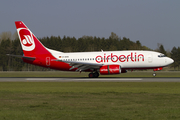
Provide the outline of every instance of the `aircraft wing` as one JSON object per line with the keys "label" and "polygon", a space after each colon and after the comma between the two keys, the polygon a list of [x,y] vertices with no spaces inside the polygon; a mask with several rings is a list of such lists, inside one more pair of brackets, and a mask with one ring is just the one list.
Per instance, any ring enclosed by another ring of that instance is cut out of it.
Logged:
{"label": "aircraft wing", "polygon": [[79,68],[75,71],[84,71],[90,69],[98,69],[102,66],[104,65],[102,64],[91,63],[79,62],[73,61],[69,61],[55,60],[58,61],[67,63],[71,66],[73,66],[68,70],[71,70],[75,68]]}

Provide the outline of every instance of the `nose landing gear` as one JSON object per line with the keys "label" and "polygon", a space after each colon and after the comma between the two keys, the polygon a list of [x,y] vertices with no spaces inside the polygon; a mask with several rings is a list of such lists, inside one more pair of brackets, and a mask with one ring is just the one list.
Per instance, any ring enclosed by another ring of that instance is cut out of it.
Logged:
{"label": "nose landing gear", "polygon": [[161,67],[153,69],[154,73],[152,74],[155,78],[156,74],[155,71],[159,71],[163,69],[163,67]]}
{"label": "nose landing gear", "polygon": [[152,74],[154,78],[156,75],[156,73],[155,73]]}

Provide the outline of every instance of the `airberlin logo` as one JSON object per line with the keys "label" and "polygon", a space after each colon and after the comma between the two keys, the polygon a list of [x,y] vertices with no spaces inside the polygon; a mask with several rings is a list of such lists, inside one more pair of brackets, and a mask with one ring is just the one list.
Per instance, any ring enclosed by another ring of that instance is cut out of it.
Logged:
{"label": "airberlin logo", "polygon": [[31,46],[32,44],[32,40],[31,36],[27,35],[24,35],[25,39],[22,40],[22,44],[26,46]]}
{"label": "airberlin logo", "polygon": [[106,55],[106,53],[104,53],[104,56],[99,55],[95,57],[97,58],[95,59],[97,63],[101,63],[104,62],[105,63],[110,61],[115,62],[119,62],[117,61],[122,62],[128,62],[132,61],[130,62],[144,61],[144,55],[142,54],[136,54],[136,51],[135,53],[131,52],[130,54],[126,55],[118,55],[120,56],[116,55],[115,56],[112,52],[110,55]]}
{"label": "airberlin logo", "polygon": [[18,30],[19,34],[21,42],[21,43],[23,50],[28,51],[32,51],[35,47],[35,45],[32,33],[27,29],[25,28],[21,28],[19,29]]}

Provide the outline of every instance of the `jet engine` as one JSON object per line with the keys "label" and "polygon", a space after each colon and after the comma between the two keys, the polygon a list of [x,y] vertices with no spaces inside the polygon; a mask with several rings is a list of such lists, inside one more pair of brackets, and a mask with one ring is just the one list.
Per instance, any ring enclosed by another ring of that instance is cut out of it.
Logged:
{"label": "jet engine", "polygon": [[120,74],[121,72],[121,66],[119,65],[105,65],[101,67],[100,70],[100,74],[102,75],[115,74]]}

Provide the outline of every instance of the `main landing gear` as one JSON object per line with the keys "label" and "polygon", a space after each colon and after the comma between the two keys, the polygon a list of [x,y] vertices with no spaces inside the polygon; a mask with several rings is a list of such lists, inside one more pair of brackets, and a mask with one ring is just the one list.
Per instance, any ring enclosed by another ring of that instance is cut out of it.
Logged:
{"label": "main landing gear", "polygon": [[96,71],[97,72],[92,73],[94,72],[90,73],[89,74],[89,78],[98,78],[99,77],[99,73]]}

